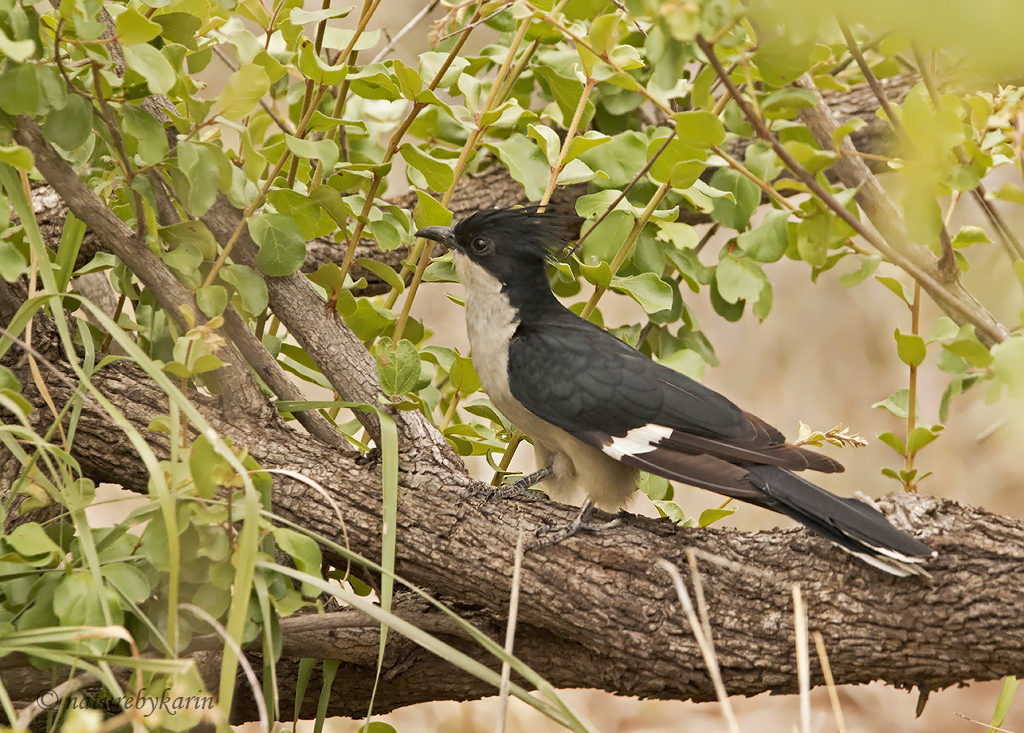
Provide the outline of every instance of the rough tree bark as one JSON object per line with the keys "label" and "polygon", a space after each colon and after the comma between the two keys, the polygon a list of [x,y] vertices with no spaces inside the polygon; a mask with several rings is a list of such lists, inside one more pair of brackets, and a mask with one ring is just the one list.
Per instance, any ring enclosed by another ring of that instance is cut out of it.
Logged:
{"label": "rough tree bark", "polygon": [[[803,530],[745,533],[727,530],[678,528],[667,522],[630,516],[615,531],[579,537],[525,556],[516,647],[518,655],[557,686],[586,686],[645,697],[704,700],[714,697],[704,664],[681,613],[671,582],[654,561],[662,557],[682,567],[689,547],[697,552],[725,686],[734,695],[796,690],[790,587],[799,582],[807,601],[811,628],[823,633],[837,684],[860,683],[880,679],[896,686],[935,690],[970,679],[984,680],[1024,672],[1024,627],[1016,614],[1024,588],[1024,522],[924,496],[899,495],[882,502],[894,522],[917,534],[941,553],[930,566],[933,579],[897,579],[877,573]],[[458,488],[468,481],[461,462],[418,412],[398,413],[401,448],[397,573],[446,601],[496,639],[502,631],[517,533],[572,516],[574,509],[547,502],[489,502],[462,498]],[[215,399],[191,396],[216,429],[250,451],[263,467],[296,470],[321,484],[343,510],[350,546],[370,558],[380,558],[380,467],[325,440],[283,426],[271,409],[260,409],[247,419]],[[272,308],[345,399],[373,399],[376,388],[372,361],[342,322],[328,314],[301,275],[270,279]],[[329,714],[363,714],[376,661],[377,625],[348,610],[324,617],[288,619],[283,624],[285,652],[280,680],[288,680],[287,666],[303,655],[342,660]],[[381,711],[429,699],[473,699],[494,691],[392,634],[376,709]],[[146,491],[146,471],[127,445],[110,445],[120,435],[99,407],[86,398],[73,452],[88,477]],[[93,383],[123,411],[162,457],[167,454],[166,435],[146,430],[153,418],[167,411],[165,396],[132,364],[116,361],[94,375]],[[274,511],[338,542],[345,540],[324,497],[301,483],[275,476]],[[75,379],[43,318],[33,331],[33,346],[46,361],[41,376],[58,407],[75,395]],[[396,612],[483,659],[479,650],[442,616],[401,595],[396,600]],[[15,698],[27,701],[50,684],[50,677],[26,667],[24,659],[0,659],[6,686]],[[42,425],[47,414],[22,351],[14,347],[2,361],[18,375]],[[101,223],[93,201],[68,196],[69,179],[56,166],[50,183],[83,221]],[[494,191],[515,192],[492,181],[485,185],[468,183],[457,205],[469,210],[495,204]],[[0,318],[5,323],[24,295],[0,281]],[[206,220],[218,239],[237,214],[220,203]],[[256,710],[240,684],[234,721],[253,720]],[[23,129],[18,136],[43,161],[47,152]],[[198,639],[195,652],[207,656],[205,668],[216,670],[216,656]],[[11,480],[12,465],[0,452],[0,479]],[[311,714],[318,691],[313,683],[302,710]],[[242,237],[236,253],[245,262],[249,245]],[[282,709],[291,708],[290,690],[282,689]],[[103,237],[96,246],[114,246]]]}
{"label": "rough tree bark", "polygon": [[[936,690],[970,679],[990,680],[1024,670],[1024,630],[1017,614],[1024,589],[1024,522],[925,496],[897,495],[882,502],[892,520],[938,549],[939,557],[929,565],[933,579],[897,579],[872,570],[804,530],[743,533],[729,530],[678,528],[665,521],[630,516],[620,528],[595,536],[585,535],[525,556],[516,652],[555,685],[592,687],[644,697],[707,700],[715,696],[667,575],[654,562],[662,557],[682,567],[688,547],[696,550],[726,688],[733,694],[795,691],[791,586],[798,582],[807,601],[811,628],[823,634],[837,684],[863,683],[878,679],[897,686]],[[396,571],[405,579],[451,601],[493,637],[499,635],[507,605],[512,559],[518,532],[571,517],[574,509],[551,503],[462,499],[458,487],[464,480],[456,459],[435,445],[426,450],[403,437]],[[274,421],[258,424],[226,418],[214,403],[195,398],[216,429],[247,447],[261,465],[298,471],[324,486],[343,510],[350,544],[373,559],[380,556],[379,466],[338,451]],[[376,653],[376,625],[345,610],[323,619],[299,618],[284,624],[286,659],[312,655],[344,660],[332,700],[330,714],[357,715],[364,711]],[[381,711],[429,699],[471,699],[494,692],[399,638],[392,640],[377,708]],[[88,476],[145,491],[145,471],[130,450],[110,450],[115,428],[99,407],[86,399],[74,451]],[[167,410],[164,395],[131,363],[113,363],[92,380],[144,432],[152,419]],[[275,476],[275,512],[342,543],[342,534],[325,499],[305,485]],[[75,381],[45,329],[36,328],[36,347],[51,365],[42,372],[57,405],[73,397]],[[397,612],[471,651],[474,646],[447,622],[418,604],[398,602]],[[5,683],[16,699],[29,699],[49,684],[49,675],[4,670]],[[38,401],[25,360],[12,351],[4,359],[26,386],[29,399]],[[234,712],[236,722],[253,718],[256,710],[243,699]],[[167,450],[165,435],[149,432],[149,441],[162,456]],[[314,692],[303,709],[313,711]]]}

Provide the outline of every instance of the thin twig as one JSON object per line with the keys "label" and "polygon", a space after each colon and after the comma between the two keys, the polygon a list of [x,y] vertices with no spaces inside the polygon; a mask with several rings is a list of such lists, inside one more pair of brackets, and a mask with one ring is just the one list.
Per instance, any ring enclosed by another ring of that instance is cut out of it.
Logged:
{"label": "thin twig", "polygon": [[406,35],[427,15],[436,8],[441,0],[431,0],[419,11],[401,28],[397,34],[389,39],[387,43],[376,56],[374,56],[370,63],[376,63],[386,57],[393,49],[396,43]]}

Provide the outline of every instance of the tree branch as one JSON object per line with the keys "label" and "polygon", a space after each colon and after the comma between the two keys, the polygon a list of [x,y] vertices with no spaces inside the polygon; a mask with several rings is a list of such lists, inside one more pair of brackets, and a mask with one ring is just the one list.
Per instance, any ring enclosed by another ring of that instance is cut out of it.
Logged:
{"label": "tree branch", "polygon": [[[652,561],[660,557],[683,565],[687,547],[697,550],[723,678],[731,695],[796,690],[790,590],[799,582],[809,609],[811,629],[823,633],[837,684],[864,683],[878,678],[892,685],[935,690],[970,679],[986,680],[1024,672],[1024,626],[1016,610],[1024,582],[1024,522],[947,501],[904,493],[882,502],[894,523],[917,534],[940,553],[929,565],[933,579],[896,579],[873,570],[804,530],[743,533],[725,529],[676,527],[668,522],[628,516],[620,527],[596,536],[585,535],[525,556],[516,647],[525,660],[558,685],[598,687],[618,693],[660,698],[706,700],[714,695],[668,578]],[[454,598],[494,635],[506,610],[509,572],[518,531],[569,518],[575,510],[555,503],[463,500],[451,486],[466,479],[450,463],[438,462],[429,446],[403,441],[400,474],[397,573],[433,594]],[[229,421],[213,404],[196,401],[215,428],[249,450],[262,466],[296,470],[324,486],[344,512],[351,547],[371,559],[380,557],[380,469],[278,425],[262,426]],[[419,653],[389,657],[384,710],[424,699],[424,679],[432,699],[468,699],[492,692]],[[289,621],[288,649],[305,654],[326,634],[346,639],[323,649],[326,654],[347,654],[332,700],[332,713],[353,715],[364,709],[368,669],[346,649],[349,640],[360,648],[373,647],[373,631],[359,625],[315,630],[312,620]],[[145,490],[146,477],[136,456],[109,450],[110,421],[87,400],[77,426],[75,456],[93,479],[122,481],[135,490]],[[145,433],[160,456],[166,455],[166,436],[145,429],[167,407],[163,394],[132,364],[117,361],[92,376],[92,381]],[[343,538],[325,499],[306,485],[275,476],[274,512],[339,542]],[[59,360],[55,365],[64,380],[43,369],[48,388],[59,405],[73,396],[73,376]],[[22,378],[28,369],[11,351],[3,361]],[[45,329],[38,327],[37,346],[55,360],[56,348],[44,349]],[[23,378],[27,399],[40,403],[30,379]],[[234,713],[239,721],[248,716],[244,704]]]}
{"label": "tree branch", "polygon": [[[903,219],[874,174],[859,156],[849,154],[840,156],[833,169],[844,185],[857,191],[855,198],[858,204],[884,239],[898,249],[894,262],[911,275],[944,311],[959,324],[970,323],[975,325],[978,338],[988,347],[1009,337],[1009,330],[968,291],[963,287],[958,278],[953,280],[943,277],[936,262],[928,261],[927,253],[911,243],[902,224]],[[823,100],[815,105],[801,109],[800,116],[822,149],[831,149],[834,132],[837,126],[835,119]],[[796,85],[815,92],[814,81],[805,75],[797,81]],[[845,140],[840,144],[841,152],[856,153],[852,142]]]}
{"label": "tree branch", "polygon": [[[100,239],[150,290],[183,332],[190,328],[181,310],[182,305],[190,307],[197,323],[202,323],[206,320],[191,294],[170,271],[99,198],[77,175],[45,138],[41,129],[31,117],[20,115],[16,117],[14,136],[17,142],[31,151],[38,169],[75,215],[94,231]],[[256,416],[269,413],[268,405],[245,366],[244,360],[232,344],[228,344],[221,377],[223,398],[233,414]]]}

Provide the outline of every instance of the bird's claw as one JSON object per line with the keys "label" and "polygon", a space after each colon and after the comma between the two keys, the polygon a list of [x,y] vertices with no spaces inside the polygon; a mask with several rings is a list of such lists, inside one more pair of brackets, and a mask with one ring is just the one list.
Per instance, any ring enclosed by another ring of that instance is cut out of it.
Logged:
{"label": "bird's claw", "polygon": [[517,499],[527,501],[547,500],[541,492],[533,491],[517,482],[501,486],[493,486],[484,482],[475,481],[463,487],[460,493],[462,498],[481,497],[485,500],[494,500]]}
{"label": "bird's claw", "polygon": [[528,551],[539,549],[553,545],[575,535],[581,531],[598,532],[619,526],[622,522],[622,515],[618,516],[608,522],[592,522],[588,520],[593,511],[593,506],[588,499],[575,519],[567,525],[559,526],[545,525],[538,528],[535,533],[539,537],[546,534],[527,548]]}
{"label": "bird's claw", "polygon": [[533,486],[552,475],[553,471],[551,465],[527,475],[521,477],[514,482],[496,487],[479,481],[470,481],[463,489],[461,493],[463,498],[468,498],[472,496],[483,496],[485,500],[514,498],[528,501],[543,500],[548,498],[539,492],[530,490]]}

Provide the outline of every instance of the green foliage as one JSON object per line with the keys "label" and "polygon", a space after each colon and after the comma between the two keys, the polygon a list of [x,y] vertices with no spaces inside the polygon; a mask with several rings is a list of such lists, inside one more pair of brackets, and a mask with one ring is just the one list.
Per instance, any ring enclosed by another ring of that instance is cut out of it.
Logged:
{"label": "green foliage", "polygon": [[[1024,96],[1015,85],[1020,10],[1007,7],[999,25],[964,23],[967,5],[936,14],[926,3],[751,2],[519,3],[489,19],[494,41],[474,54],[449,55],[453,40],[420,55],[415,67],[388,57],[368,62],[380,45],[380,33],[337,26],[352,8],[172,0],[145,5],[107,3],[118,45],[99,40],[108,31],[93,0],[64,0],[57,8],[17,1],[0,9],[0,277],[12,282],[33,271],[43,292],[76,298],[76,275],[103,272],[120,300],[116,322],[71,327],[57,302],[37,303],[57,321],[67,353],[84,354],[81,379],[116,359],[132,359],[168,394],[172,406],[150,426],[169,435],[170,459],[146,455],[151,492],[143,507],[112,528],[92,529],[83,517],[94,490],[72,459],[77,403],[70,406],[71,434],[29,430],[29,404],[11,370],[0,369],[4,445],[27,465],[17,488],[26,509],[56,503],[65,511],[51,523],[27,523],[0,538],[0,642],[33,629],[68,625],[123,626],[140,650],[173,656],[211,624],[178,608],[186,600],[226,626],[237,642],[254,639],[263,627],[272,665],[275,619],[317,602],[322,546],[307,533],[278,525],[266,511],[270,480],[241,447],[231,447],[205,427],[178,387],[223,393],[224,324],[232,306],[280,366],[304,386],[335,388],[268,308],[268,279],[301,274],[312,241],[337,250],[306,276],[374,356],[386,408],[419,410],[435,423],[458,454],[481,456],[499,471],[514,429],[489,403],[469,357],[449,347],[412,313],[420,282],[454,283],[451,258],[413,251],[398,271],[354,246],[367,238],[383,253],[409,244],[416,227],[451,223],[451,195],[464,176],[500,164],[536,203],[560,186],[582,184],[587,192],[576,201],[586,241],[552,272],[553,287],[575,310],[600,323],[608,299],[632,300],[634,317],[613,332],[661,363],[699,378],[716,356],[690,305],[702,299],[725,321],[770,317],[778,261],[800,262],[813,280],[839,265],[840,281],[866,302],[880,295],[907,318],[886,342],[906,378],[884,386],[877,404],[894,423],[877,438],[898,453],[903,465],[882,472],[912,489],[925,477],[914,461],[942,432],[954,400],[981,381],[992,399],[1024,397],[1024,337],[993,339],[982,321],[946,304],[949,315],[921,325],[921,288],[895,271],[899,258],[864,244],[870,212],[836,175],[843,142],[866,123],[851,119],[819,142],[801,117],[829,92],[865,82],[834,21],[839,9],[857,39],[883,39],[865,47],[868,69],[883,77],[919,60],[900,39],[914,38],[930,66],[904,99],[891,99],[898,145],[875,160],[889,171],[894,229],[906,233],[910,260],[930,265],[943,254],[960,274],[990,257],[1010,255],[1006,287],[1024,290],[1024,251],[993,215],[947,232],[952,207],[968,196],[1012,208],[1024,205],[1024,185],[1014,178],[982,196],[985,177],[1019,165],[1018,120]],[[103,252],[76,270],[86,228],[70,216],[56,251],[46,250],[19,177],[35,175],[36,157],[13,136],[18,114],[31,117],[62,156],[191,296],[174,309],[124,263]],[[670,483],[645,476],[640,484],[664,515],[701,527],[734,511],[726,506],[695,512],[674,502]],[[286,419],[303,409],[321,409],[358,447],[368,440],[334,403],[287,403]],[[396,163],[416,192],[415,212],[385,199]],[[949,383],[937,405],[917,394],[917,370],[938,370]],[[998,82],[933,92],[933,81],[966,68]],[[228,238],[205,220],[221,196],[242,215]],[[43,665],[79,652],[56,633],[31,654]],[[91,653],[127,653],[126,638],[111,633],[87,641]],[[371,296],[349,270],[353,261],[386,285],[387,293]],[[236,239],[247,235],[260,247],[254,263],[236,262]],[[289,555],[301,578],[270,567],[277,550]],[[446,32],[462,30],[469,16],[453,10],[442,23]],[[706,39],[728,73],[722,79],[698,44]],[[216,94],[204,93],[200,72],[226,78]],[[164,119],[154,117],[146,97],[165,94]],[[392,518],[398,480],[381,491]],[[763,122],[779,145],[757,138],[754,122]],[[8,327],[24,336],[30,307]],[[695,228],[680,212],[714,223]],[[736,83],[742,106],[724,89]],[[142,454],[146,441],[125,433]],[[807,74],[817,87],[792,84]]]}

